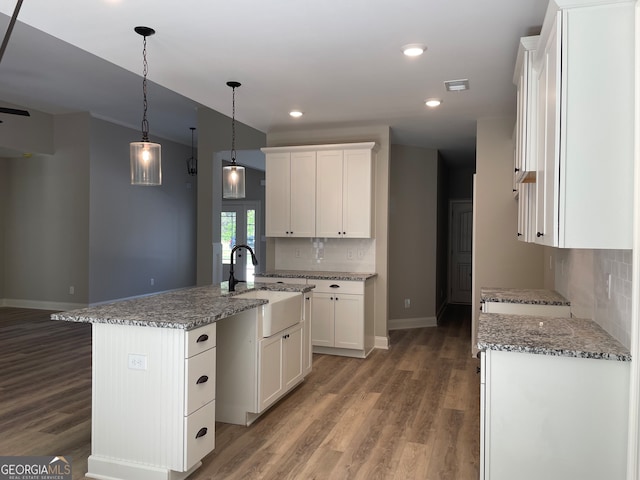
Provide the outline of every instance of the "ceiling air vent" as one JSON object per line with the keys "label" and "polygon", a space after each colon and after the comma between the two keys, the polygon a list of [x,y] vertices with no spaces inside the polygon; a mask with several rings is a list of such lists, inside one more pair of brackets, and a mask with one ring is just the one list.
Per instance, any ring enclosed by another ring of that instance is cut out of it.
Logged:
{"label": "ceiling air vent", "polygon": [[457,80],[444,81],[446,91],[463,91],[469,89],[469,83],[468,79],[461,79]]}

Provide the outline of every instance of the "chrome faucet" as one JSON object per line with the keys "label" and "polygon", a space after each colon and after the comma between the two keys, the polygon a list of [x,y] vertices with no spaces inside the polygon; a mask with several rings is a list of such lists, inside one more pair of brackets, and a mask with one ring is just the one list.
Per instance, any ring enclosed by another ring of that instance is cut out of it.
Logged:
{"label": "chrome faucet", "polygon": [[250,253],[252,258],[252,262],[254,266],[258,265],[258,262],[254,252],[249,246],[244,244],[240,244],[233,247],[231,251],[230,260],[230,268],[228,286],[228,291],[235,291],[235,285],[241,282],[246,282],[246,280],[239,280],[235,279],[234,274],[234,255],[237,249],[245,248]]}

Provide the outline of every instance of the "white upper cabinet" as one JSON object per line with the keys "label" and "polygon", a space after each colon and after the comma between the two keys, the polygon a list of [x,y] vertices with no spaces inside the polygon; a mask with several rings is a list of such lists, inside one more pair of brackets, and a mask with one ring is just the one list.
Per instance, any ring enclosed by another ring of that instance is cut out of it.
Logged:
{"label": "white upper cabinet", "polygon": [[312,151],[306,152],[274,152],[266,154],[266,190],[265,194],[266,208],[266,235],[273,237],[315,237],[315,183],[316,154]]}
{"label": "white upper cabinet", "polygon": [[317,236],[322,237],[355,238],[371,238],[373,231],[373,159],[371,147],[367,149],[319,151],[317,165],[317,185],[316,226]]}
{"label": "white upper cabinet", "polygon": [[376,145],[373,141],[365,143],[262,148],[266,155],[266,236],[280,237],[372,238],[374,230],[374,170]]}
{"label": "white upper cabinet", "polygon": [[579,2],[571,1],[570,6],[564,7],[565,0],[550,3],[543,26],[533,65],[537,92],[536,111],[536,242],[546,245],[565,248],[616,249],[631,249],[632,243],[634,91],[634,1],[614,1],[604,4],[590,0]]}
{"label": "white upper cabinet", "polygon": [[531,36],[520,39],[513,81],[517,88],[517,111],[515,135],[514,176],[515,183],[526,181],[528,176],[536,170],[535,145],[535,100],[537,92],[535,86],[535,76],[532,71],[534,54],[539,42],[539,36]]}

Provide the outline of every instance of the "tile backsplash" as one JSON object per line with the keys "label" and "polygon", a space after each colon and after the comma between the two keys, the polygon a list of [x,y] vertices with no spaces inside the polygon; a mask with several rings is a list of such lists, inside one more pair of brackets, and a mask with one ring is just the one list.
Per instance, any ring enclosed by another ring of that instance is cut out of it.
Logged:
{"label": "tile backsplash", "polygon": [[[599,250],[555,249],[555,289],[571,301],[572,316],[592,319],[626,347],[630,349],[631,323],[632,261],[632,250]],[[612,278],[609,293],[609,274]]]}
{"label": "tile backsplash", "polygon": [[284,270],[339,271],[361,273],[375,272],[375,239],[292,238],[276,238],[275,243],[275,268]]}

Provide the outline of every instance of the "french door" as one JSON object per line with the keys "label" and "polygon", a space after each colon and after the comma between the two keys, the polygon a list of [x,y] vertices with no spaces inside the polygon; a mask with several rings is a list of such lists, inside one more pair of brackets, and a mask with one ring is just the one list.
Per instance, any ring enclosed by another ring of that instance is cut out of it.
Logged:
{"label": "french door", "polygon": [[[252,249],[260,262],[259,242],[260,234],[258,222],[259,217],[259,202],[253,201],[224,201],[222,205],[221,218],[221,232],[222,254],[223,280],[227,280],[229,276],[231,251],[234,246],[242,244],[247,245]],[[255,268],[251,261],[250,254],[244,249],[239,249],[234,256],[234,275],[235,279],[253,281]]]}

